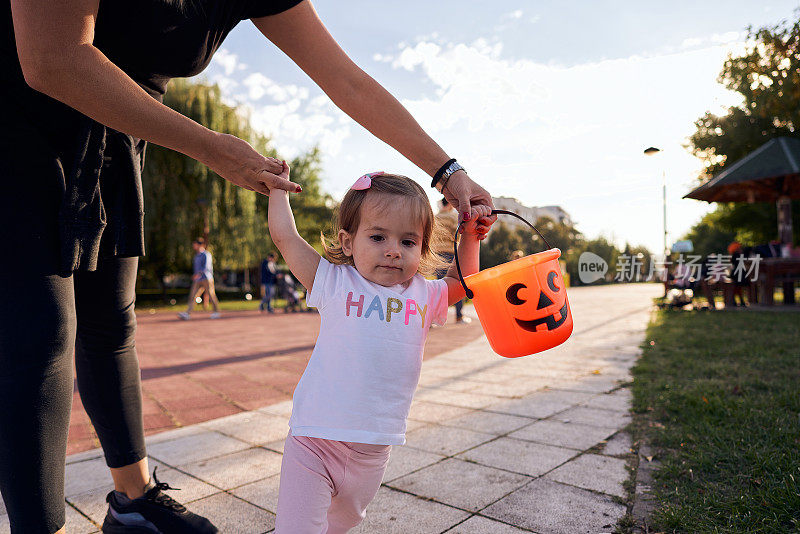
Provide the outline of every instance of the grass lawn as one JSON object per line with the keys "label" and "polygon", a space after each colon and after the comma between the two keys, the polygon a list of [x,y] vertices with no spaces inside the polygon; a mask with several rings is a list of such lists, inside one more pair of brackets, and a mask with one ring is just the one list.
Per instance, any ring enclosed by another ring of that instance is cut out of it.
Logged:
{"label": "grass lawn", "polygon": [[644,352],[633,371],[634,432],[637,438],[647,437],[661,465],[655,476],[656,511],[649,521],[656,531],[737,533],[748,532],[800,533],[800,312],[681,312],[659,311],[649,327]]}
{"label": "grass lawn", "polygon": [[[176,304],[167,304],[157,301],[141,303],[136,302],[136,313],[164,313],[185,311],[187,307],[186,297],[180,300],[176,300]],[[249,301],[242,299],[234,300],[220,300],[220,311],[227,311],[258,310],[260,301],[255,299]],[[286,299],[273,299],[272,304],[275,309],[282,313],[283,309],[286,305]],[[211,312],[213,307],[209,304],[208,309],[204,311],[201,304],[196,304],[193,311],[198,313]],[[304,303],[303,299],[300,303]]]}

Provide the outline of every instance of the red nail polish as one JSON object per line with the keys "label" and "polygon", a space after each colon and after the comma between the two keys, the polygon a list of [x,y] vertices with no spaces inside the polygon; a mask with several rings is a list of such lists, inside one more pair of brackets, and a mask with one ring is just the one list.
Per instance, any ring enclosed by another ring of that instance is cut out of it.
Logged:
{"label": "red nail polish", "polygon": [[298,193],[302,192],[302,189],[299,185],[296,189],[297,194]]}
{"label": "red nail polish", "polygon": [[462,215],[464,221],[469,221],[470,219],[470,213],[468,212],[464,212]]}

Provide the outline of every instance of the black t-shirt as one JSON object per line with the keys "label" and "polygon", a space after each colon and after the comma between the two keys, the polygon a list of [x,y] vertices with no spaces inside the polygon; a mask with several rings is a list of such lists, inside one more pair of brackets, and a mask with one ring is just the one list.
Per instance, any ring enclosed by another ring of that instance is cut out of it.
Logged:
{"label": "black t-shirt", "polygon": [[[61,247],[61,267],[64,272],[95,269],[98,255],[138,256],[144,254],[141,172],[145,142],[99,124],[62,103],[32,89],[25,82],[18,60],[10,4],[0,14],[0,73],[0,97],[8,110],[0,121],[0,158],[53,158],[53,179],[61,181],[65,192],[58,216]],[[227,35],[242,20],[280,13],[298,4],[301,0],[101,0],[95,27],[94,45],[152,96],[160,101],[170,78],[194,76],[204,70]],[[0,180],[45,179],[50,177],[2,176]]]}

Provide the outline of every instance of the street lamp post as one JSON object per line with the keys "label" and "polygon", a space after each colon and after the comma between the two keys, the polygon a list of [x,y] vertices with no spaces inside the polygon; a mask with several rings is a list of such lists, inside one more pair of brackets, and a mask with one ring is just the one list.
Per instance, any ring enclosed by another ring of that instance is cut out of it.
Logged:
{"label": "street lamp post", "polygon": [[[663,203],[663,249],[666,261],[669,254],[669,250],[667,245],[668,241],[667,224],[667,215],[666,192],[666,188],[665,169],[662,169],[662,181]],[[644,154],[650,156],[657,154],[662,151],[658,148],[651,146],[644,150]]]}

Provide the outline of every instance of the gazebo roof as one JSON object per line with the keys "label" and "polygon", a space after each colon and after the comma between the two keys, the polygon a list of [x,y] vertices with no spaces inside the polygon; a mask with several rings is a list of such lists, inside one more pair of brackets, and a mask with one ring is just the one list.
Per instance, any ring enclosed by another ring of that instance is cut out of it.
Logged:
{"label": "gazebo roof", "polygon": [[726,166],[724,170],[683,197],[712,202],[751,202],[758,201],[765,202],[774,201],[783,194],[795,198],[800,198],[800,138],[780,137],[770,140],[760,147],[731,165]]}

